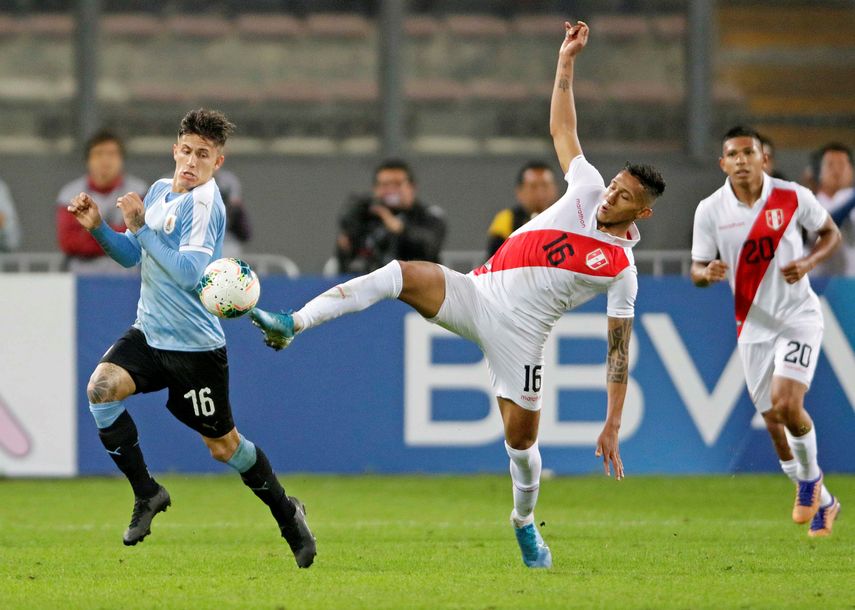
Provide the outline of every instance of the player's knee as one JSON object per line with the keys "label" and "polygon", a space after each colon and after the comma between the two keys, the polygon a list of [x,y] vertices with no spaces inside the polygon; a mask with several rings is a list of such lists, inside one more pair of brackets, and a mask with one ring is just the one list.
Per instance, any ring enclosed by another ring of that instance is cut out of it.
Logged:
{"label": "player's knee", "polygon": [[90,377],[87,387],[87,396],[90,403],[95,404],[119,400],[118,391],[118,386],[110,376],[105,374],[101,369],[97,368]]}
{"label": "player's knee", "polygon": [[519,450],[526,450],[532,447],[537,440],[536,435],[522,432],[506,435],[506,442],[512,449]]}
{"label": "player's knee", "polygon": [[800,412],[802,408],[802,404],[798,397],[788,393],[773,394],[771,414],[776,423],[787,423],[797,416]]}

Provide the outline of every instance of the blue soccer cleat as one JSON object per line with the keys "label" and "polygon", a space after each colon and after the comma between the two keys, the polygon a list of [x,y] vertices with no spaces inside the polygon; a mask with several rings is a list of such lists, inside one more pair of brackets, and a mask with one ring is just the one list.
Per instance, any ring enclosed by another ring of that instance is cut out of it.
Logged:
{"label": "blue soccer cleat", "polygon": [[534,523],[531,523],[522,527],[514,527],[515,534],[522,553],[522,558],[525,565],[530,568],[552,568],[552,562],[551,551],[546,545]]}
{"label": "blue soccer cleat", "polygon": [[818,511],[820,506],[821,492],[823,485],[823,476],[821,472],[818,478],[811,480],[804,480],[798,479],[797,486],[797,491],[792,516],[793,522],[801,524],[810,522]]}
{"label": "blue soccer cleat", "polygon": [[291,312],[274,313],[265,311],[256,307],[249,314],[251,320],[254,325],[262,330],[265,338],[265,344],[278,351],[287,347],[292,341],[294,337],[294,320]]}
{"label": "blue soccer cleat", "polygon": [[833,525],[840,512],[841,506],[840,501],[833,495],[831,501],[828,505],[820,507],[811,522],[808,534],[811,537],[822,537],[831,536]]}

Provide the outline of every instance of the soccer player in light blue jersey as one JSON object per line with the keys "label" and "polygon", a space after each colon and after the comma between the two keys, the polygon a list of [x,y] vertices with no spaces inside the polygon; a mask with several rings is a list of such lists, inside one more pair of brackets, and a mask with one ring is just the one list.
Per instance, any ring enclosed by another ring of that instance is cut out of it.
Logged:
{"label": "soccer player in light blue jersey", "polygon": [[199,108],[184,116],[172,151],[176,169],[172,178],[157,181],[149,190],[143,202],[136,193],[128,193],[116,201],[128,230],[119,234],[102,221],[98,207],[88,194],[82,193],[72,200],[67,209],[97,240],[109,256],[127,268],[141,263],[141,288],[135,324],[107,351],[91,377],[86,391],[102,444],[133,487],[135,501],[131,522],[123,537],[124,545],[134,545],[149,535],[152,518],[172,504],[169,494],[148,472],[139,443],[137,429],[123,402],[129,395],[169,389],[167,408],[180,421],[199,433],[214,458],[238,470],[244,483],[269,507],[300,568],[310,567],[316,554],[315,540],[306,523],[304,506],[296,499],[286,495],[263,451],[237,431],[232,417],[228,391],[228,366],[225,338],[218,319],[204,309],[194,290],[208,263],[220,257],[225,230],[225,207],[213,175],[224,163],[223,148],[234,127],[221,112]]}

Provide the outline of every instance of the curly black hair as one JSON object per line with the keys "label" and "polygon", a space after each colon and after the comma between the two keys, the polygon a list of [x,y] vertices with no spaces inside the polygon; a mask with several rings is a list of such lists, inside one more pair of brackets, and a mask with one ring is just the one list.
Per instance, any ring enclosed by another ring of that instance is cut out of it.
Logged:
{"label": "curly black hair", "polygon": [[178,133],[179,137],[186,134],[194,134],[214,143],[219,147],[223,147],[228,137],[235,129],[235,125],[220,111],[210,109],[201,108],[189,111],[182,119]]}

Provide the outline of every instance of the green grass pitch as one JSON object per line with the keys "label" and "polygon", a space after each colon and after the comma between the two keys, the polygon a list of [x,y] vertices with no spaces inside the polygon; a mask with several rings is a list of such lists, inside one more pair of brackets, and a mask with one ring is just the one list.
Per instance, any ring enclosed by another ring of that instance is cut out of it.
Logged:
{"label": "green grass pitch", "polygon": [[855,608],[855,529],[847,511],[855,512],[855,476],[829,475],[828,486],[842,498],[843,510],[832,537],[815,541],[789,519],[794,490],[782,475],[718,477],[631,477],[619,482],[601,477],[554,478],[543,482],[537,516],[556,563],[551,571],[532,571],[523,567],[508,519],[511,506],[510,480],[505,476],[395,477],[286,476],[285,488],[305,501],[320,553],[313,568],[299,571],[265,507],[233,476],[161,476],[172,496],[173,506],[155,519],[151,536],[138,546],[125,549],[120,540],[133,503],[125,480],[105,478],[66,480],[0,480],[0,608],[278,608],[295,609],[346,608]]}

